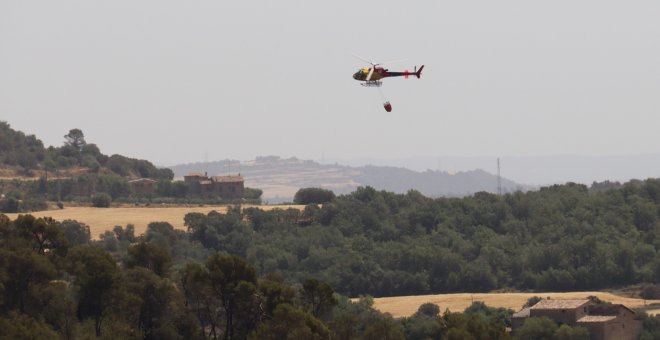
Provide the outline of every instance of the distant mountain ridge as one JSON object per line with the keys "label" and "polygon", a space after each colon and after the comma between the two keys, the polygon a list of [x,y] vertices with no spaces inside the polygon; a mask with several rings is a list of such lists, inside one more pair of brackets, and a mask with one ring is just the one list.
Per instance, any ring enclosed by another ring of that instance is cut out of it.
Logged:
{"label": "distant mountain ridge", "polygon": [[510,156],[504,155],[497,157],[444,156],[430,157],[414,157],[383,159],[376,158],[332,159],[328,161],[356,167],[363,166],[368,164],[377,166],[382,165],[399,167],[400,166],[416,171],[423,171],[427,169],[449,170],[453,173],[475,169],[483,169],[487,171],[495,172],[497,168],[497,158],[501,160],[501,172],[503,176],[513,179],[517,182],[537,186],[543,186],[573,182],[589,185],[595,182],[612,181],[625,182],[635,179],[660,178],[660,153],[654,154],[644,154],[580,155],[572,154],[525,156]]}
{"label": "distant mountain ridge", "polygon": [[[321,164],[314,161],[291,158],[285,159],[275,156],[266,156],[250,161],[227,160],[211,162],[182,164],[169,167],[175,172],[175,177],[180,178],[189,172],[206,172],[210,175],[216,175],[240,173],[245,179],[246,186],[264,190],[263,199],[270,202],[290,201],[298,189],[306,187],[319,187],[332,190],[338,194],[350,193],[359,186],[370,186],[376,189],[402,193],[414,189],[429,197],[450,196],[462,196],[481,191],[497,192],[497,176],[482,170],[465,171],[452,174],[447,172],[430,170],[419,172],[400,167],[374,166],[351,167],[338,164]],[[501,184],[503,193],[519,190],[527,190],[532,187],[519,184],[502,177]]]}

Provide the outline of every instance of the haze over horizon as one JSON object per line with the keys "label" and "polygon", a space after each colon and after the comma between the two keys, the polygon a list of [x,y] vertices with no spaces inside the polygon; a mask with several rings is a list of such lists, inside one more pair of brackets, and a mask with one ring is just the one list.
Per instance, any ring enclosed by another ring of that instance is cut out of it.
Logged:
{"label": "haze over horizon", "polygon": [[[513,181],[520,185],[533,186],[540,186],[573,182],[589,185],[594,182],[617,181],[622,183],[634,179],[643,179],[660,177],[660,152],[659,154],[598,156],[560,155],[520,157],[505,156],[500,158],[502,178]],[[416,172],[437,171],[446,172],[452,174],[477,170],[482,170],[494,175],[497,174],[497,157],[459,157],[439,156],[437,157],[412,157],[396,159],[390,158],[377,159],[371,158],[339,159],[335,158],[307,159],[295,157],[301,161],[313,161],[319,164],[332,166],[336,165],[353,167],[358,168],[368,166],[405,168]],[[221,172],[210,171],[209,175],[225,175],[241,172],[241,166],[234,163],[230,166],[224,167]],[[181,166],[199,164],[198,168],[190,168],[196,171],[207,171],[209,166],[204,166],[205,161],[198,161],[168,165],[177,169]],[[231,162],[239,162],[249,167],[254,159],[246,160],[235,160]],[[210,164],[229,161],[225,160],[208,160]],[[184,174],[178,172],[179,178]],[[284,159],[292,158],[275,156]]]}
{"label": "haze over horizon", "polygon": [[[287,0],[281,1],[222,2],[208,1],[184,2],[168,0],[93,2],[78,0],[42,1],[5,1],[0,5],[0,119],[50,145],[61,145],[68,129],[78,128],[104,152],[148,159],[160,165],[227,159],[247,160],[264,154],[305,159],[431,159],[482,159],[473,163],[492,164],[484,169],[494,174],[494,158],[551,158],[561,155],[602,158],[625,156],[652,158],[659,153],[660,63],[660,3],[649,1],[558,1],[539,4],[521,0],[458,2],[421,1],[413,4],[390,0],[355,2],[344,0],[322,3]],[[386,79],[383,89],[394,110],[386,114],[375,90],[361,87],[350,75],[365,64],[350,56],[350,51],[377,61],[407,57],[407,62],[390,66],[395,70],[426,64],[422,79]],[[555,179],[565,171],[587,171],[585,177],[601,178],[602,165],[554,170]],[[656,161],[648,161],[638,173],[658,176]],[[519,179],[504,170],[502,175],[523,183],[542,184],[546,182],[526,182],[523,170]],[[548,165],[531,170],[520,165],[526,172],[551,171]],[[436,169],[452,169],[448,163]],[[611,177],[622,176],[614,168]]]}

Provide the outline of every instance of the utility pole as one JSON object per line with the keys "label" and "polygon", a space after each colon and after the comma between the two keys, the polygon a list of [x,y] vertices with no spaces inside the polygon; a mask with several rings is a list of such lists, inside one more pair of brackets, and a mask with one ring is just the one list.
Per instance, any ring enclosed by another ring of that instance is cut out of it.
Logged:
{"label": "utility pole", "polygon": [[500,166],[500,159],[498,156],[497,161],[497,189],[498,195],[502,195],[501,179]]}
{"label": "utility pole", "polygon": [[44,167],[45,169],[45,189],[44,187],[45,192],[44,194],[46,202],[48,199],[48,167]]}

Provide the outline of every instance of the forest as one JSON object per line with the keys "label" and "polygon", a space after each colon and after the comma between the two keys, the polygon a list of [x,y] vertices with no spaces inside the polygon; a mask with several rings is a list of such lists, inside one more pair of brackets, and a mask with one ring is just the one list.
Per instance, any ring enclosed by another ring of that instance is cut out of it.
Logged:
{"label": "forest", "polygon": [[[650,179],[623,183],[594,183],[590,187],[571,183],[500,196],[481,192],[465,198],[428,198],[413,190],[401,195],[363,187],[348,195],[333,196],[316,189],[305,189],[296,197],[309,203],[304,210],[243,208],[235,206],[226,213],[188,214],[185,218],[186,232],[162,222],[151,223],[145,235],[135,235],[132,225],[118,226],[100,236],[99,241],[91,241],[88,227],[76,221],[57,221],[24,215],[13,221],[3,216],[0,221],[0,329],[4,332],[42,332],[68,339],[93,337],[160,338],[284,339],[289,338],[390,339],[504,339],[511,312],[475,304],[462,313],[442,312],[442,306],[424,305],[411,317],[396,320],[373,309],[369,296],[488,291],[499,289],[542,291],[604,289],[639,284],[656,289],[660,280],[659,230],[660,180]],[[644,339],[660,338],[660,319],[639,314],[645,325]],[[553,338],[579,339],[584,330],[563,328],[552,331]]]}
{"label": "forest", "polygon": [[228,214],[188,214],[186,221],[191,239],[208,248],[244,257],[261,273],[277,271],[295,280],[310,274],[326,281],[342,294],[350,296],[365,294],[384,296],[458,292],[484,292],[499,289],[550,291],[595,290],[645,283],[660,284],[660,218],[660,180],[649,179],[644,181],[635,180],[623,184],[606,182],[588,186],[571,183],[546,187],[527,193],[518,192],[500,196],[483,192],[462,198],[426,198],[414,190],[400,195],[363,187],[350,194],[339,196],[321,206],[310,204],[302,211],[294,209],[265,212],[257,209],[234,210]]}
{"label": "forest", "polygon": [[131,227],[118,227],[104,235],[102,242],[90,241],[89,226],[71,220],[61,221],[22,215],[13,221],[0,214],[0,339],[323,339],[441,339],[445,338],[508,339],[503,320],[511,312],[480,305],[464,313],[440,312],[440,307],[432,304],[422,305],[416,315],[398,320],[374,310],[372,297],[362,296],[354,302],[336,293],[329,284],[310,276],[298,282],[291,282],[278,272],[261,275],[244,258],[203,248],[200,244],[192,242],[186,232],[174,230],[170,224],[152,222],[145,235],[135,236]]}

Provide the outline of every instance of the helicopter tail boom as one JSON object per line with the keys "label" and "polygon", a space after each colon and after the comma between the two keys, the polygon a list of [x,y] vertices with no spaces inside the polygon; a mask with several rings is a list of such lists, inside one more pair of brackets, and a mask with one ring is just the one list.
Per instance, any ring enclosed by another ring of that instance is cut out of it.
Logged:
{"label": "helicopter tail boom", "polygon": [[386,75],[390,77],[395,77],[402,76],[407,79],[410,76],[414,76],[418,78],[418,79],[421,78],[421,73],[424,67],[424,65],[422,65],[419,69],[419,71],[416,66],[413,72],[406,70],[403,72],[390,72]]}

